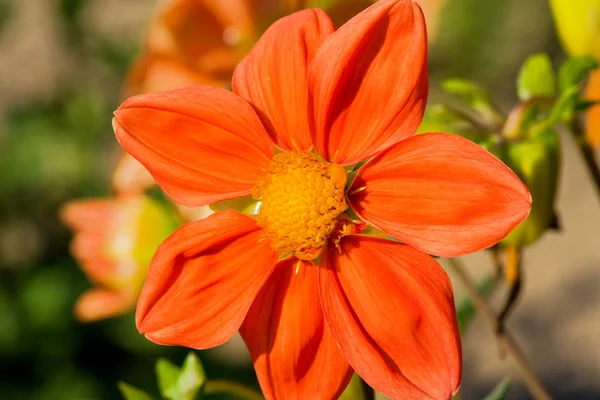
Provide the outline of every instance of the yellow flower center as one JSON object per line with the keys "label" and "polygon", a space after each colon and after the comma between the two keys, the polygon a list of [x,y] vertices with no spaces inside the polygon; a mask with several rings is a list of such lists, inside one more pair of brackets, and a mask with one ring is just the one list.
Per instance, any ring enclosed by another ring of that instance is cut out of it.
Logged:
{"label": "yellow flower center", "polygon": [[339,215],[347,208],[344,192],[347,176],[343,167],[334,163],[322,162],[311,152],[286,152],[275,155],[265,176],[253,190],[251,195],[256,199],[263,200],[257,220],[265,232],[265,236],[271,240],[273,249],[282,252],[292,252],[299,259],[312,260],[318,256],[334,229]]}

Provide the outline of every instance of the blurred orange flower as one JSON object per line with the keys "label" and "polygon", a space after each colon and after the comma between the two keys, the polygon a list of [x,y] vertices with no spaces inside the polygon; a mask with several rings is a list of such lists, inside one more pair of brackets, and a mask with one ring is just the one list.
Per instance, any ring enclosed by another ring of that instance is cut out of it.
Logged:
{"label": "blurred orange flower", "polygon": [[[587,110],[585,114],[586,122],[586,138],[592,147],[596,148],[600,147],[600,105],[594,105]],[[587,100],[594,101],[600,101],[600,70],[596,69],[590,73],[588,82],[586,87],[585,96]]]}
{"label": "blurred orange flower", "polygon": [[[132,97],[116,111],[113,123],[118,141],[151,172],[163,190],[177,202],[193,207],[248,196],[262,202],[256,219],[233,210],[220,211],[207,218],[184,225],[163,242],[152,261],[136,312],[137,328],[155,343],[204,349],[221,344],[239,330],[249,348],[265,398],[336,398],[345,388],[354,369],[369,385],[390,398],[447,399],[458,390],[461,377],[461,353],[451,283],[443,268],[428,255],[455,256],[492,246],[529,215],[531,196],[519,178],[498,159],[475,144],[456,135],[435,133],[413,136],[423,117],[428,88],[426,31],[420,8],[412,0],[381,0],[336,30],[330,18],[321,10],[303,10],[280,19],[269,28],[233,73],[232,90],[199,87]],[[367,224],[405,243],[361,234]]]}
{"label": "blurred orange flower", "polygon": [[[202,85],[228,87],[235,67],[250,50],[262,32],[276,19],[286,14],[306,8],[324,8],[336,26],[341,25],[378,0],[175,0],[168,0],[161,3],[156,17],[150,24],[143,53],[132,65],[125,87],[126,97],[142,93],[157,92]],[[142,190],[154,184],[154,180],[141,165],[125,153],[113,175],[113,186],[117,192],[128,192]],[[437,22],[437,15],[445,0],[419,0],[428,24],[430,38]]]}
{"label": "blurred orange flower", "polygon": [[[330,16],[335,24],[339,26],[377,0],[167,0],[162,3],[156,18],[152,21],[149,27],[144,51],[132,67],[127,81],[126,90],[127,97],[135,94],[171,90],[190,86],[207,85],[219,87],[227,87],[235,67],[248,52],[263,31],[276,19],[292,12],[307,8],[323,8]],[[441,0],[420,0],[430,26],[430,36],[436,23],[438,11],[445,1]]]}
{"label": "blurred orange flower", "polygon": [[147,273],[149,263],[154,252],[162,240],[170,234],[178,225],[169,212],[153,200],[140,196],[129,196],[109,199],[97,199],[74,201],[66,204],[61,211],[61,220],[76,233],[71,246],[72,255],[77,259],[88,278],[95,286],[80,297],[75,307],[76,318],[84,323],[106,318],[125,313],[134,309]]}

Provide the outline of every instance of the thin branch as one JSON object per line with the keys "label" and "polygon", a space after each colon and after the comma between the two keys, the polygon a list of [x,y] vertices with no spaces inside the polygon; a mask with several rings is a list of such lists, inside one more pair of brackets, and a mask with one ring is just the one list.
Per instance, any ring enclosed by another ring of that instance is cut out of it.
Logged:
{"label": "thin branch", "polygon": [[463,283],[472,299],[475,306],[479,312],[484,318],[492,333],[495,334],[499,345],[503,347],[511,356],[523,378],[523,380],[532,396],[537,400],[551,400],[551,397],[538,378],[521,350],[507,329],[497,333],[498,321],[495,314],[486,301],[479,293],[473,281],[465,270],[462,264],[458,259],[452,258],[448,259],[450,266]]}

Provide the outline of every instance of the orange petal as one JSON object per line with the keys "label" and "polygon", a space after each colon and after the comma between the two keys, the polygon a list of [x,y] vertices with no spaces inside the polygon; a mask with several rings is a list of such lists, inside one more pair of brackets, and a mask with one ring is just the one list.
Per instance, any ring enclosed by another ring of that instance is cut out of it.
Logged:
{"label": "orange petal", "polygon": [[443,269],[430,257],[407,245],[368,236],[349,236],[341,241],[341,254],[334,250],[325,252],[319,270],[319,291],[324,313],[332,334],[346,359],[354,370],[374,389],[391,398],[400,399],[447,399],[458,390],[461,377],[461,349],[455,314],[451,283]]}
{"label": "orange petal", "polygon": [[130,96],[142,93],[159,92],[195,86],[206,85],[221,87],[227,86],[228,81],[218,74],[213,74],[194,68],[184,61],[174,58],[150,56],[147,55],[134,63],[130,69],[125,86],[125,92],[126,96]]}
{"label": "orange petal", "polygon": [[146,167],[164,191],[176,201],[186,206],[202,206],[218,201],[247,195],[265,172],[273,155],[272,144],[251,106],[236,95],[223,89],[199,87],[168,92],[141,95],[131,98],[121,105],[115,113],[113,125],[118,140],[125,149]]}
{"label": "orange petal", "polygon": [[413,135],[421,121],[426,102],[428,86],[427,75],[427,41],[423,16],[418,6],[412,0],[381,0],[349,21],[325,41],[312,62],[309,73],[309,121],[313,126],[313,141],[317,150],[324,158],[342,164],[352,164],[365,159],[409,136]]}
{"label": "orange petal", "polygon": [[317,276],[316,268],[308,262],[291,258],[277,264],[275,271],[258,296],[249,311],[240,331],[250,351],[262,390],[267,399],[318,399],[333,399],[339,396],[350,380],[352,371],[340,352],[325,322],[318,295]]}
{"label": "orange petal", "polygon": [[120,195],[133,195],[141,193],[155,185],[156,183],[148,171],[137,160],[127,153],[123,152],[118,161],[112,175],[111,182],[113,189]]}
{"label": "orange petal", "polygon": [[[590,145],[595,148],[600,147],[600,105],[594,105],[585,112],[586,124],[586,138]],[[586,99],[590,101],[596,101],[600,100],[600,70],[595,70],[590,73],[585,92]]]}
{"label": "orange petal", "polygon": [[59,215],[61,222],[74,231],[86,230],[96,232],[99,225],[101,226],[106,225],[107,221],[113,220],[119,209],[119,202],[112,198],[104,198],[100,199],[93,199],[75,200],[65,203],[60,210]]}
{"label": "orange petal", "polygon": [[162,8],[158,16],[151,25],[148,32],[147,45],[150,52],[170,55],[179,54],[181,58],[200,59],[216,49],[222,49],[234,53],[233,46],[252,29],[251,10],[246,0],[229,0],[225,1],[203,0],[171,0],[162,2]]}
{"label": "orange petal", "polygon": [[160,245],[150,266],[150,270],[139,300],[136,315],[137,329],[153,342],[164,345],[177,345],[200,349],[208,348],[221,344],[230,338],[240,327],[252,303],[276,264],[277,254],[271,248],[268,240],[261,241],[263,233],[254,220],[236,211],[223,211],[210,216],[205,219],[186,224],[177,230]]}
{"label": "orange petal", "polygon": [[263,35],[250,53],[235,70],[232,83],[234,92],[251,103],[256,110],[264,125],[278,147],[288,150],[296,149],[308,150],[312,145],[308,129],[307,114],[307,73],[309,65],[322,43],[335,29],[330,19],[322,10],[312,9],[298,12],[282,18],[273,24]]}
{"label": "orange petal", "polygon": [[403,141],[384,153],[377,156],[360,169],[350,191],[349,200],[355,212],[367,223],[425,252],[441,256],[455,256],[480,250],[494,245],[527,217],[531,208],[531,197],[527,188],[515,174],[499,160],[479,146],[459,136],[440,133],[430,133],[416,136]]}
{"label": "orange petal", "polygon": [[81,322],[92,322],[117,316],[131,311],[135,308],[136,298],[129,293],[113,291],[102,289],[90,289],[80,296],[75,305],[74,313],[77,320]]}

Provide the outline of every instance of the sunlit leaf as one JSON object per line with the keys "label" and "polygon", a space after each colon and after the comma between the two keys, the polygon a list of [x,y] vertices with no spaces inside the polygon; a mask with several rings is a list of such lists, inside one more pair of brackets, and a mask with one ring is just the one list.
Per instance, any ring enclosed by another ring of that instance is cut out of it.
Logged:
{"label": "sunlit leaf", "polygon": [[504,119],[500,114],[489,91],[482,86],[474,82],[457,78],[451,78],[442,82],[442,89],[449,93],[458,95],[478,113],[484,121],[490,125],[496,125],[501,124]]}
{"label": "sunlit leaf", "polygon": [[[206,375],[199,359],[193,352],[190,352],[186,358],[181,369],[181,371],[174,384],[162,394],[170,400],[192,400],[205,382],[206,382]],[[173,373],[172,369],[169,373]]]}
{"label": "sunlit leaf", "polygon": [[141,390],[134,387],[126,383],[122,382],[118,382],[117,385],[121,393],[126,400],[153,400],[152,397],[147,394]]}
{"label": "sunlit leaf", "polygon": [[535,98],[550,97],[554,96],[556,89],[556,77],[550,59],[546,53],[539,53],[531,56],[526,60],[521,68],[517,81],[517,91],[519,99],[526,101]]}
{"label": "sunlit leaf", "polygon": [[162,396],[168,398],[168,394],[171,389],[176,385],[178,378],[181,372],[181,368],[177,366],[167,359],[163,358],[159,358],[157,361],[155,366],[158,384],[159,389]]}
{"label": "sunlit leaf", "polygon": [[561,93],[572,87],[580,84],[583,79],[594,69],[598,67],[598,63],[592,58],[588,56],[581,56],[570,58],[564,62],[560,68],[558,74],[558,88]]}

